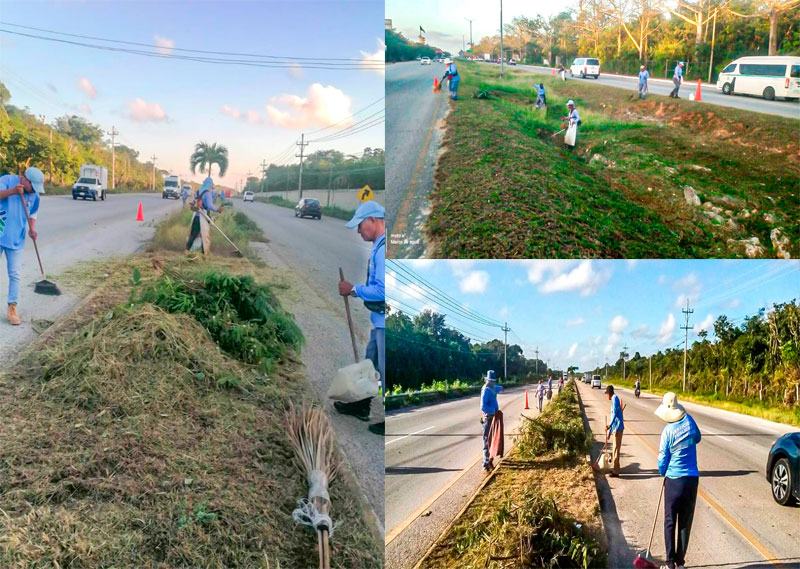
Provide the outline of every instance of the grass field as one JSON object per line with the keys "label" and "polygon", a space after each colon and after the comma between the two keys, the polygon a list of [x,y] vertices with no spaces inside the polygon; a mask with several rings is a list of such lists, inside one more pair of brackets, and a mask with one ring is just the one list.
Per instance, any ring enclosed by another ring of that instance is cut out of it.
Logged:
{"label": "grass field", "polygon": [[[461,99],[451,105],[431,199],[433,209],[426,227],[435,257],[507,258],[588,257],[671,258],[746,257],[746,240],[759,239],[752,256],[775,257],[778,243],[793,257],[800,256],[800,149],[797,120],[653,95],[640,102],[636,93],[577,79],[563,82],[556,78],[511,69],[501,81],[496,66],[461,62]],[[583,121],[575,150],[566,151],[560,131],[567,98],[575,100]],[[533,81],[545,83],[548,108],[535,111]],[[702,205],[687,204],[686,187],[692,187]],[[489,99],[472,98],[478,90],[489,91]]]}

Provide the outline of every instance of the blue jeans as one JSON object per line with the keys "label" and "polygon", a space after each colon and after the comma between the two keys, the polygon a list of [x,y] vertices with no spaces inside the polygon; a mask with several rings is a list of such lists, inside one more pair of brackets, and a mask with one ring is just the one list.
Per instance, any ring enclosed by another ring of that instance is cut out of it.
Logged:
{"label": "blue jeans", "polygon": [[485,420],[483,424],[483,467],[487,467],[490,461],[489,452],[489,435],[491,426],[493,419],[493,415],[486,415]]}
{"label": "blue jeans", "polygon": [[373,328],[370,333],[370,339],[367,345],[365,357],[373,362],[376,370],[379,371],[381,378],[382,394],[385,398],[385,328]]}
{"label": "blue jeans", "polygon": [[23,249],[12,249],[0,246],[0,256],[5,253],[9,279],[8,304],[16,304],[18,301],[20,286],[20,270],[22,262]]}
{"label": "blue jeans", "polygon": [[457,99],[457,94],[460,78],[451,78],[449,81],[450,98]]}

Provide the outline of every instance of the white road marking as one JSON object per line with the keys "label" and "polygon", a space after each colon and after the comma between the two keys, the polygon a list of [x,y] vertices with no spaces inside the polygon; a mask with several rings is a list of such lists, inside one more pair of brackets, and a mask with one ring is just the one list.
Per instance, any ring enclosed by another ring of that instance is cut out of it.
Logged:
{"label": "white road marking", "polygon": [[404,436],[392,440],[385,443],[386,446],[393,443],[415,435],[433,428],[435,428],[435,426],[431,426],[426,428]]}
{"label": "white road marking", "polygon": [[707,428],[701,428],[701,434],[710,434],[718,437],[730,442],[733,442],[733,440]]}

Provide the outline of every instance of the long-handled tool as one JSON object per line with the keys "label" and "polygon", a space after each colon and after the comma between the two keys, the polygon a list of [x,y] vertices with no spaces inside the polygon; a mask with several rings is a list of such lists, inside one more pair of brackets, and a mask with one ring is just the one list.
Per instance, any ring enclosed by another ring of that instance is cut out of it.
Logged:
{"label": "long-handled tool", "polygon": [[202,208],[198,208],[198,210],[211,225],[216,228],[219,232],[228,242],[234,249],[238,257],[244,257],[243,253],[239,249],[227,235],[220,229],[206,212]]}
{"label": "long-handled tool", "polygon": [[554,137],[563,132],[567,129],[565,128],[564,128],[553,134],[551,137]]}
{"label": "long-handled tool", "polygon": [[[359,363],[359,358],[356,343],[353,324],[349,304],[349,296],[343,296],[350,335],[353,352],[355,360],[355,363]],[[341,281],[345,280],[344,277],[342,268],[340,266],[339,271],[340,279]]]}
{"label": "long-handled tool", "polygon": [[654,562],[650,552],[661,502],[662,497],[664,493],[664,489],[666,477],[662,480],[662,484],[657,507],[654,517],[652,530],[647,549],[640,552],[634,560],[633,565],[634,569],[657,569],[658,565]]}
{"label": "long-handled tool", "polygon": [[[36,283],[34,290],[35,293],[46,295],[60,295],[61,292],[58,286],[53,282],[46,280],[41,258],[39,252],[36,238],[31,237],[33,242],[42,278],[42,280]],[[31,219],[28,212],[26,202],[24,196],[20,196],[27,221],[27,225],[30,230],[31,227]]]}

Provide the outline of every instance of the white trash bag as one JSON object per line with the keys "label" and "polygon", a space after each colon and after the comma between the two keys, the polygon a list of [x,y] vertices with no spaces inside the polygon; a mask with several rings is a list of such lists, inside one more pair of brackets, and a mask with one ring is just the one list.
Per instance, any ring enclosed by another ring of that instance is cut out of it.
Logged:
{"label": "white trash bag", "polygon": [[564,143],[570,146],[575,146],[576,141],[577,127],[576,123],[572,123],[568,128],[565,136]]}
{"label": "white trash bag", "polygon": [[376,371],[371,360],[366,359],[358,363],[352,364],[338,370],[328,392],[328,398],[339,401],[349,403],[377,396],[379,392],[380,380],[380,373]]}

